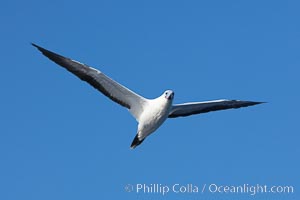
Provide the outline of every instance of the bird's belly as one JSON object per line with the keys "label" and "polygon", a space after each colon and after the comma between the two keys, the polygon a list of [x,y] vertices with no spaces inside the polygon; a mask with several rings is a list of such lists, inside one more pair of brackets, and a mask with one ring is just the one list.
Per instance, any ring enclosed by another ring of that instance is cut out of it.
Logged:
{"label": "bird's belly", "polygon": [[153,112],[153,111],[146,114],[140,122],[138,126],[138,130],[143,138],[149,135],[159,128],[162,124],[167,118],[168,114],[166,111],[162,110],[162,111]]}

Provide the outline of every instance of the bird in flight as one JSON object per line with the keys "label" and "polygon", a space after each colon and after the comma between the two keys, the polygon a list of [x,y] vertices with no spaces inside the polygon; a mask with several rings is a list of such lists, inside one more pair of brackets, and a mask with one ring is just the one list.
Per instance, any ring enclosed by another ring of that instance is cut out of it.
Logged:
{"label": "bird in flight", "polygon": [[167,118],[173,118],[182,117],[214,111],[236,108],[251,106],[259,104],[264,102],[259,102],[235,100],[229,100],[225,99],[199,102],[192,102],[180,104],[173,104],[174,94],[173,90],[167,90],[162,93],[162,95],[154,99],[148,99],[137,94],[109,77],[100,71],[87,65],[50,51],[37,45],[32,43],[33,46],[37,48],[40,52],[54,62],[71,72],[82,80],[87,82],[113,101],[128,109],[129,111],[138,122],[137,133],[132,142],[130,147],[133,149],[142,143],[146,138],[148,136],[159,128]]}

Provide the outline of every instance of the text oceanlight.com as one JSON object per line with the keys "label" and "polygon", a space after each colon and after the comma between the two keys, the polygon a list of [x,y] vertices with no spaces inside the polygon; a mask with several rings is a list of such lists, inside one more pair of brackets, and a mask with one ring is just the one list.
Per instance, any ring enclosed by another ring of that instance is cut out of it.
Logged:
{"label": "text oceanlight.com", "polygon": [[286,185],[285,186],[275,185],[271,186],[260,184],[254,184],[228,185],[214,184],[216,183],[198,185],[196,184],[181,184],[177,183],[171,184],[161,184],[157,183],[151,184],[146,184],[138,183],[136,184],[127,184],[125,187],[125,191],[140,194],[153,194],[166,195],[170,193],[181,194],[186,193],[193,194],[204,193],[235,194],[243,194],[254,195],[266,193],[290,194],[294,193],[294,187]]}

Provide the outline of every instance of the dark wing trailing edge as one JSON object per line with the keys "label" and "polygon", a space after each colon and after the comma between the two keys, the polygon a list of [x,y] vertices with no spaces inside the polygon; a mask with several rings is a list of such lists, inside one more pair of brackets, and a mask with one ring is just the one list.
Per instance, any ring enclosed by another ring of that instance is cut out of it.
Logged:
{"label": "dark wing trailing edge", "polygon": [[138,119],[139,115],[142,110],[143,103],[147,100],[146,99],[137,94],[108,77],[100,71],[79,62],[52,52],[37,45],[32,43],[32,45],[38,49],[44,55],[59,65],[63,67],[78,77],[82,80],[87,82],[106,96],[117,103],[129,109],[132,114]]}
{"label": "dark wing trailing edge", "polygon": [[213,101],[199,102],[195,102],[180,104],[173,105],[173,106],[168,117],[170,118],[183,117],[196,114],[205,113],[209,112],[214,111],[229,109],[238,108],[256,105],[258,104],[265,103],[263,102],[242,101],[238,100],[215,100]]}

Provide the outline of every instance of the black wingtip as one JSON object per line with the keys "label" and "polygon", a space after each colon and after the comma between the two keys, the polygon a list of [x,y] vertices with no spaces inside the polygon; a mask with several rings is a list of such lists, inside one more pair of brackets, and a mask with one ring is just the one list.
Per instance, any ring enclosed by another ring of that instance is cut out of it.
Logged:
{"label": "black wingtip", "polygon": [[60,65],[64,67],[66,67],[63,64],[62,59],[69,59],[65,57],[53,52],[46,49],[42,47],[35,44],[36,43],[31,43],[31,45],[37,48],[40,52],[51,60]]}
{"label": "black wingtip", "polygon": [[31,43],[32,46],[36,47],[39,51],[44,52],[45,50],[45,49],[41,47],[34,43]]}
{"label": "black wingtip", "polygon": [[137,133],[130,147],[132,149],[136,148],[137,146],[141,144],[144,140],[145,139],[140,140],[138,137],[138,135]]}
{"label": "black wingtip", "polygon": [[31,43],[32,46],[36,47],[39,51],[43,53],[47,51],[47,50],[39,46],[34,43]]}
{"label": "black wingtip", "polygon": [[253,102],[253,105],[264,104],[265,103],[269,103],[267,102]]}
{"label": "black wingtip", "polygon": [[[268,102],[263,102],[249,101],[233,100],[234,101],[235,101],[239,102],[237,101],[244,102],[246,107],[249,106],[251,106],[261,104],[266,103]],[[237,108],[239,108],[238,106]]]}
{"label": "black wingtip", "polygon": [[42,48],[34,43],[31,43],[31,45],[39,49],[40,49]]}

